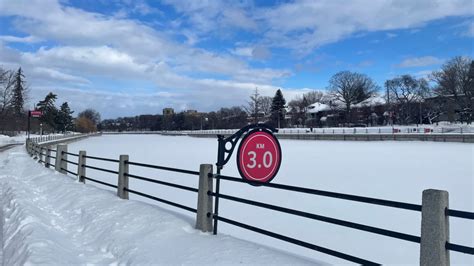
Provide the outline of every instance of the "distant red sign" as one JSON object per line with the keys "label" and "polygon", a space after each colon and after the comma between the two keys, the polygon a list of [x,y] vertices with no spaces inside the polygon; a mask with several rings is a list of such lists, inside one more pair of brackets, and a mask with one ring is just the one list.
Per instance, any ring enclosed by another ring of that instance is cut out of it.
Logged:
{"label": "distant red sign", "polygon": [[276,137],[271,132],[255,130],[246,135],[241,142],[238,151],[237,164],[241,177],[248,181],[269,182],[275,177],[279,170],[281,163],[281,147]]}
{"label": "distant red sign", "polygon": [[36,111],[30,111],[30,116],[33,117],[40,117],[42,116],[42,112],[40,111],[38,111],[34,110]]}

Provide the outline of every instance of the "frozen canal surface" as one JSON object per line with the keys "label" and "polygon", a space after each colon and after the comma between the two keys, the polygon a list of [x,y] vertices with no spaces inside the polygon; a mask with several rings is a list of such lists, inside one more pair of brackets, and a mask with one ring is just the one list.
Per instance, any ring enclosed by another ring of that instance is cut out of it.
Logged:
{"label": "frozen canal surface", "polygon": [[[447,190],[450,195],[450,208],[474,212],[474,144],[425,142],[362,142],[281,140],[283,159],[279,173],[272,182],[350,194],[421,204],[422,190],[430,188]],[[419,244],[404,241],[325,223],[232,202],[220,200],[219,215],[332,249],[384,264],[419,264]],[[120,154],[128,154],[131,161],[186,169],[198,171],[200,163],[215,164],[217,156],[217,139],[177,137],[154,135],[104,135],[69,144],[69,151],[76,153],[80,150],[86,150],[88,155],[118,159]],[[238,196],[340,219],[420,236],[420,213],[318,196],[304,195],[297,193],[222,181],[221,193]],[[347,263],[342,260],[219,222],[219,232],[267,245],[297,254],[336,264]],[[197,194],[131,179],[130,188],[196,208]],[[130,173],[171,182],[197,187],[197,177],[193,176],[131,166]],[[474,221],[450,218],[451,242],[474,247]],[[87,176],[111,183],[116,183],[118,179],[114,175],[87,169]],[[452,264],[474,265],[474,260],[472,256],[451,252]],[[234,155],[221,173],[239,177]],[[87,164],[117,170],[117,164],[88,159]],[[159,205],[185,215],[192,216],[192,213],[163,205]],[[131,199],[150,201],[131,194]]]}

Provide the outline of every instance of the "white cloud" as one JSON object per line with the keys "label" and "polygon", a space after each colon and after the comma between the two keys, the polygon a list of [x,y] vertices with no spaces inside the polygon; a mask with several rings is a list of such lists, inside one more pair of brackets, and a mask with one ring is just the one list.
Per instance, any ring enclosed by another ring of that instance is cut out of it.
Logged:
{"label": "white cloud", "polygon": [[236,48],[231,50],[230,52],[235,55],[240,56],[248,57],[252,57],[252,55],[254,48],[252,47],[238,47]]}
{"label": "white cloud", "polygon": [[265,44],[289,48],[301,53],[306,53],[319,46],[341,40],[359,32],[402,29],[418,27],[430,21],[451,16],[474,15],[474,9],[465,7],[472,6],[472,0],[455,0],[451,1],[437,0],[402,1],[382,0],[375,1],[369,0],[340,1],[328,0],[314,1],[310,0],[302,0],[279,5],[278,7],[259,10],[256,16],[266,23]]}
{"label": "white cloud", "polygon": [[[43,48],[36,52],[32,52],[24,55],[24,60],[41,64],[50,64],[67,68],[80,69],[87,73],[91,71],[97,71],[96,75],[107,74],[115,74],[120,77],[127,76],[127,72],[156,72],[164,67],[172,73],[164,73],[163,76],[180,76],[185,80],[189,80],[185,75],[198,73],[202,76],[212,77],[217,74],[242,81],[271,83],[272,79],[280,79],[289,75],[289,70],[258,69],[249,67],[245,61],[230,55],[211,52],[175,42],[165,32],[159,32],[138,22],[127,19],[119,19],[115,17],[107,17],[96,13],[86,12],[75,8],[61,6],[54,0],[45,1],[34,0],[30,1],[5,1],[0,11],[0,15],[16,16],[15,23],[18,29],[32,35],[43,39],[56,41],[62,45],[51,48]],[[240,15],[234,12],[232,16],[228,15],[234,19]]]}
{"label": "white cloud", "polygon": [[250,59],[261,60],[266,60],[270,59],[272,55],[271,50],[264,46],[243,46],[241,47],[237,47],[234,49],[230,49],[230,53],[238,56],[245,57]]}
{"label": "white cloud", "polygon": [[241,29],[250,31],[254,31],[258,30],[258,24],[252,16],[249,6],[245,1],[240,2],[236,1],[179,1],[165,0],[164,2],[174,7],[179,12],[183,14],[193,29],[201,34],[215,33],[217,31],[221,34],[226,34],[225,29]]}
{"label": "white cloud", "polygon": [[18,43],[35,43],[40,41],[42,40],[34,36],[29,35],[31,36],[22,37],[7,35],[4,35],[0,36],[0,41]]}
{"label": "white cloud", "polygon": [[71,83],[80,85],[85,84],[91,84],[91,82],[90,81],[86,79],[81,77],[68,74],[55,69],[40,67],[37,67],[33,68],[30,74],[30,77],[40,76],[42,78],[46,78],[47,80],[56,81],[63,81],[67,83]]}
{"label": "white cloud", "polygon": [[[368,0],[341,1],[337,0],[296,0],[262,8],[255,7],[251,1],[185,1],[164,1],[173,6],[176,10],[184,15],[185,24],[181,23],[179,29],[191,30],[191,28],[200,35],[211,34],[216,34],[226,38],[229,32],[236,28],[262,34],[259,44],[270,47],[281,47],[290,49],[299,54],[307,54],[315,48],[366,32],[408,29],[421,26],[431,21],[451,16],[474,15],[474,9],[465,7],[472,6],[472,0],[420,0],[416,1]],[[387,33],[387,38],[397,37],[395,33]]]}
{"label": "white cloud", "polygon": [[427,80],[429,80],[429,76],[433,73],[433,70],[421,70],[423,71],[419,71],[414,74],[415,77],[418,78],[423,78]]}
{"label": "white cloud", "polygon": [[252,54],[253,58],[261,60],[266,60],[270,58],[271,58],[271,51],[266,47],[262,46],[258,46],[253,49]]}
{"label": "white cloud", "polygon": [[[159,32],[147,26],[135,21],[104,16],[99,14],[87,12],[69,7],[62,7],[56,2],[51,0],[45,1],[32,0],[32,1],[7,1],[0,11],[0,15],[19,16],[15,21],[18,29],[47,40],[55,40],[65,45],[77,47],[82,46],[94,47],[106,45],[131,57],[138,63],[164,62],[182,69],[191,68],[197,72],[215,73],[232,76],[235,71],[246,71],[250,69],[244,61],[228,56],[222,55],[176,43],[163,32]],[[250,80],[258,75],[258,69],[254,69],[255,74],[251,76]],[[264,72],[267,77],[267,71]]]}
{"label": "white cloud", "polygon": [[404,60],[399,64],[397,66],[402,68],[419,67],[434,65],[440,64],[444,61],[443,60],[433,56],[422,56],[424,57],[420,57],[408,58]]}

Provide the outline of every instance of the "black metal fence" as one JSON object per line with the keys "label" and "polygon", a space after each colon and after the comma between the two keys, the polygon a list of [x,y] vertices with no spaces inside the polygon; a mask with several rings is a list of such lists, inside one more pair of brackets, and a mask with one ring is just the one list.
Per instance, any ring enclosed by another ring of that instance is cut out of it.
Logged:
{"label": "black metal fence", "polygon": [[[217,233],[217,222],[219,221],[290,243],[352,262],[367,265],[378,265],[379,263],[334,250],[262,228],[226,217],[219,215],[219,200],[225,200],[230,201],[300,217],[384,236],[410,242],[421,243],[421,236],[404,233],[339,219],[280,206],[258,201],[251,200],[219,192],[219,182],[248,183],[248,181],[235,177],[210,173],[205,178],[216,180],[216,188],[211,188],[205,192],[197,188],[155,179],[148,176],[142,176],[134,174],[128,172],[128,167],[124,168],[123,166],[132,166],[178,173],[195,176],[200,176],[201,172],[182,169],[134,162],[86,155],[81,153],[77,154],[58,149],[56,150],[41,146],[34,141],[27,144],[28,153],[38,157],[39,162],[45,163],[46,167],[52,166],[51,159],[55,160],[56,170],[72,175],[78,178],[90,181],[116,189],[119,195],[124,192],[130,193],[181,209],[194,213],[198,213],[198,209],[180,204],[170,200],[151,195],[129,188],[128,184],[120,187],[120,176],[139,180],[197,194],[202,193],[214,199],[215,210],[209,209],[204,215],[214,220],[214,233]],[[296,193],[308,194],[315,196],[333,198],[341,200],[350,201],[399,209],[421,213],[423,209],[423,205],[361,196],[274,183],[258,183],[259,186]],[[96,178],[85,175],[85,169],[90,169],[112,174],[119,175],[118,185],[101,181]],[[444,213],[446,217],[474,220],[474,212],[455,210],[446,208]],[[474,248],[445,241],[445,250],[474,255]],[[108,169],[88,164],[80,164],[86,159],[96,161],[104,161],[117,164],[117,170]],[[72,165],[77,166],[77,172],[70,171],[67,166],[60,166],[62,162]],[[68,160],[67,155],[78,159],[77,162]],[[119,169],[127,169],[126,172]],[[82,167],[84,171],[80,172]]]}

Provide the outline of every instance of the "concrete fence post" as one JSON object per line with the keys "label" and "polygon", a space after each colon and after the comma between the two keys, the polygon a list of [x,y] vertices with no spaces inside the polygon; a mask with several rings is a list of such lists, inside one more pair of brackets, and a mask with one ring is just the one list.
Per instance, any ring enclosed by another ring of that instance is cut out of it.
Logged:
{"label": "concrete fence post", "polygon": [[34,147],[33,153],[33,157],[36,159],[38,159],[38,146],[39,148],[38,144],[35,144]]}
{"label": "concrete fence post", "polygon": [[450,264],[449,252],[445,246],[449,238],[449,218],[445,212],[449,205],[449,195],[447,191],[429,189],[423,191],[422,202],[421,240],[420,245],[420,266],[430,265],[449,266]]}
{"label": "concrete fence post", "polygon": [[36,151],[37,159],[41,160],[42,159],[41,154],[42,152],[41,147],[38,143]]}
{"label": "concrete fence post", "polygon": [[43,147],[39,145],[38,146],[38,157],[39,161],[38,161],[39,163],[44,162],[44,159],[42,153],[43,155]]}
{"label": "concrete fence post", "polygon": [[118,181],[117,196],[123,199],[129,199],[129,192],[124,189],[127,188],[128,190],[129,184],[129,179],[127,174],[129,173],[129,167],[128,163],[129,157],[128,155],[120,155],[119,160],[119,168]]}
{"label": "concrete fence post", "polygon": [[79,182],[85,183],[86,169],[85,164],[86,166],[86,151],[79,151],[78,162],[77,174]]}
{"label": "concrete fence post", "polygon": [[67,161],[66,163],[67,157],[67,153],[66,155],[67,149],[67,145],[57,145],[57,149],[55,166],[55,170],[61,173],[65,174],[68,173],[64,170],[62,169],[66,169],[67,171]]}
{"label": "concrete fence post", "polygon": [[31,156],[34,158],[36,158],[36,143],[33,142],[32,145],[32,149]]}
{"label": "concrete fence post", "polygon": [[28,151],[28,154],[31,155],[32,151],[32,143],[30,139],[27,143],[28,150],[27,148]]}
{"label": "concrete fence post", "polygon": [[208,191],[213,191],[213,178],[208,176],[213,173],[213,168],[212,164],[201,164],[200,169],[198,195],[197,210],[196,223],[195,228],[200,230],[203,232],[213,232],[212,217],[212,211],[213,205],[212,196],[208,195]]}
{"label": "concrete fence post", "polygon": [[45,149],[46,153],[45,158],[45,167],[48,168],[49,168],[50,164],[50,160],[51,152],[49,146],[46,146]]}

